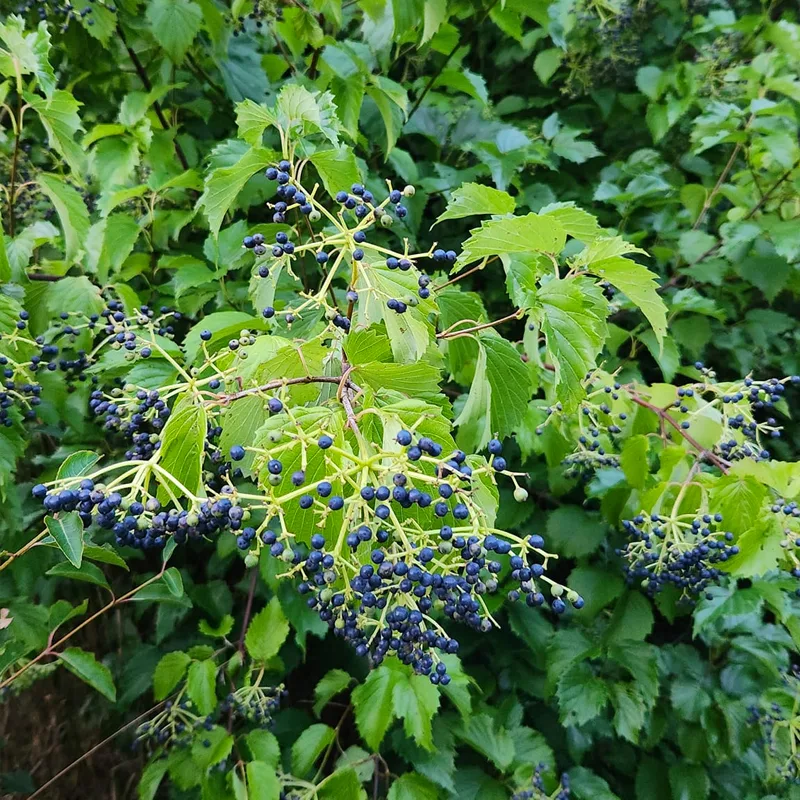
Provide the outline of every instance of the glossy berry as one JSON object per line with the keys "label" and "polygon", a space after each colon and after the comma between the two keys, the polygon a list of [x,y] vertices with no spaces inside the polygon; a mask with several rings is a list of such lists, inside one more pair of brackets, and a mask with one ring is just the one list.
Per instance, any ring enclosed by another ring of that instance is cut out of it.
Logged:
{"label": "glossy berry", "polygon": [[230,450],[230,456],[233,461],[241,461],[245,456],[245,451],[243,447],[239,445],[233,445]]}

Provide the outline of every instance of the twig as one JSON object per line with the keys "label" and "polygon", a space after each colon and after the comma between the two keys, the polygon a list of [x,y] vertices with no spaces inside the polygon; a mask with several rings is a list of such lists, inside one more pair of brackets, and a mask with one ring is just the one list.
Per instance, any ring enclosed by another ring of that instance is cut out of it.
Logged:
{"label": "twig", "polygon": [[[140,79],[147,92],[152,92],[152,85],[145,69],[132,47],[128,44],[121,25],[117,25],[117,30],[119,37],[126,49]],[[177,138],[177,131],[176,135],[173,139],[173,143],[176,155],[184,170],[188,170],[189,166],[188,161],[182,148]],[[160,123],[165,130],[169,130],[170,126],[167,122],[160,104],[157,100],[153,100],[153,109]]]}
{"label": "twig", "polygon": [[[9,558],[0,565],[0,571],[6,569],[14,560],[23,555],[29,550],[33,548],[42,539],[50,532],[48,530],[44,530],[17,551],[13,553],[8,553]],[[2,555],[6,555],[5,551]]]}
{"label": "twig", "polygon": [[107,737],[64,768],[35,791],[29,796],[28,800],[33,800],[76,766],[87,759],[126,730],[131,727],[137,724],[165,705],[169,701],[165,700],[124,725],[115,732]]}
{"label": "twig", "polygon": [[456,323],[445,331],[441,332],[436,335],[436,339],[443,339],[456,338],[463,335],[468,335],[474,332],[489,328],[495,327],[507,322],[520,318],[522,312],[518,310],[507,316],[494,321],[476,325],[462,330],[452,330],[452,328],[462,323],[460,322]]}
{"label": "twig", "polygon": [[498,258],[497,256],[493,256],[493,257],[475,266],[440,285],[433,287],[434,291],[439,291],[443,289],[484,268],[490,263]]}
{"label": "twig", "polygon": [[[457,51],[461,46],[461,34],[450,52],[446,55],[444,60],[439,67],[430,78],[409,112],[406,119],[409,120],[418,109],[420,105]],[[492,10],[499,0],[493,0],[479,19],[475,16],[472,17],[472,23],[465,32],[467,35],[471,35],[476,28],[486,20]]]}
{"label": "twig", "polygon": [[657,406],[630,392],[629,396],[634,403],[655,413],[663,423],[667,423],[671,426],[693,447],[697,450],[701,458],[704,458],[716,466],[726,475],[729,470],[729,463],[712,452],[699,443],[694,437],[681,427],[679,423],[664,409]]}
{"label": "twig", "polygon": [[63,275],[58,275],[39,273],[31,273],[27,275],[29,281],[51,282],[56,282],[61,280],[67,276]]}
{"label": "twig", "polygon": [[342,378],[331,376],[301,376],[301,377],[282,379],[276,379],[260,386],[251,388],[228,394],[221,394],[212,400],[206,401],[206,405],[216,405],[227,406],[232,402],[247,396],[283,387],[283,386],[314,383],[328,383],[339,384]]}

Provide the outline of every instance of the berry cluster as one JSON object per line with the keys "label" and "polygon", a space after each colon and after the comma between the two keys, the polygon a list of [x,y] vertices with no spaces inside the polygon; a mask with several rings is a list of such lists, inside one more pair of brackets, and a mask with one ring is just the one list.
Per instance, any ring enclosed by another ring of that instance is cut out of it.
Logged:
{"label": "berry cluster", "polygon": [[272,727],[274,715],[280,707],[281,700],[285,698],[286,693],[282,685],[277,687],[263,687],[260,682],[265,670],[261,669],[252,684],[246,681],[246,685],[229,694],[219,708],[222,713],[229,713],[234,716],[263,728]]}
{"label": "berry cluster", "polygon": [[625,569],[626,577],[631,584],[638,582],[652,596],[667,585],[674,585],[685,596],[697,596],[710,584],[719,579],[722,573],[717,566],[739,552],[739,547],[733,544],[734,535],[721,529],[722,514],[704,514],[699,519],[690,514],[663,516],[655,513],[650,515],[640,514],[632,519],[623,521],[623,529],[631,538],[631,542],[616,552],[629,562]]}
{"label": "berry cluster", "polygon": [[[93,17],[93,5],[77,8],[68,0],[26,0],[18,6],[18,13],[25,15],[33,11],[39,20],[48,20],[58,24],[62,33],[66,31],[73,19],[82,21],[85,26],[92,26],[96,23]],[[112,13],[116,13],[115,5],[99,2],[96,5]]]}
{"label": "berry cluster", "polygon": [[[175,747],[179,748],[191,745],[195,739],[196,734],[213,729],[214,725],[212,716],[198,716],[192,710],[192,705],[189,700],[166,701],[163,709],[152,719],[139,725],[135,731],[134,750],[142,745],[162,748],[166,750]],[[210,747],[212,743],[206,739],[203,743]]]}
{"label": "berry cluster", "polygon": [[531,788],[519,789],[511,796],[511,800],[570,800],[571,795],[570,782],[567,772],[562,774],[560,784],[553,793],[548,794],[545,785],[543,775],[547,766],[543,763],[539,763],[535,769],[531,781]]}
{"label": "berry cluster", "polygon": [[[493,528],[477,496],[497,472],[507,474],[499,440],[489,443],[491,464],[457,450],[446,456],[444,447],[430,437],[402,429],[395,435],[397,449],[377,451],[364,462],[344,449],[337,438],[320,429],[291,431],[291,421],[287,416],[284,430],[251,449],[236,445],[229,452],[233,461],[241,460],[249,449],[255,453],[255,467],[267,500],[265,521],[256,531],[238,536],[237,544],[243,549],[267,547],[271,556],[291,566],[287,575],[300,576],[299,590],[329,626],[377,665],[390,653],[436,683],[447,684],[450,680],[440,656],[457,652],[459,645],[434,618],[434,610],[477,630],[488,631],[494,623],[482,596],[497,591],[504,576],[517,586],[508,594],[513,600],[524,594],[529,606],[545,604],[544,586],[548,588],[554,613],[565,611],[564,596],[578,609],[584,601],[544,575],[548,558],[542,537],[534,534],[524,538]],[[321,453],[332,473],[330,478],[309,482],[303,468],[285,475],[284,460],[297,464],[299,447],[301,463],[318,460],[313,450]],[[290,531],[286,518],[286,502],[296,503],[295,521],[307,532],[319,527],[332,533],[305,534],[296,526]],[[518,486],[516,496],[521,502],[528,495]],[[288,482],[285,494],[278,491]]]}

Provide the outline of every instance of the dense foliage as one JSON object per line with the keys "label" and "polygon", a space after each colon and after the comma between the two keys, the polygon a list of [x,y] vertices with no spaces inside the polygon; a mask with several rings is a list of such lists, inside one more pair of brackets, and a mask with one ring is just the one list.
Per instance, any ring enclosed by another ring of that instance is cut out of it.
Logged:
{"label": "dense foliage", "polygon": [[0,789],[9,796],[285,800],[729,800],[800,798],[800,466],[797,462],[800,224],[800,22],[795,4],[749,0],[264,0],[29,0],[0,17],[0,368],[0,709],[4,713]]}

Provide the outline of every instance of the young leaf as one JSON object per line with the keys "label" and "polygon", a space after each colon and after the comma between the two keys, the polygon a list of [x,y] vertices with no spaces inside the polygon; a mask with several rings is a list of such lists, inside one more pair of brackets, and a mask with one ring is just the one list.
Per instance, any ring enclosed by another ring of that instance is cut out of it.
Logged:
{"label": "young leaf", "polygon": [[263,135],[266,128],[277,125],[278,121],[273,112],[262,105],[256,103],[248,98],[236,105],[236,120],[239,137],[253,147],[261,147]]}
{"label": "young leaf", "polygon": [[174,651],[164,655],[157,664],[153,677],[154,696],[157,701],[165,699],[184,677],[191,661],[190,657],[184,651]]}
{"label": "young leaf", "polygon": [[60,653],[58,657],[63,662],[67,669],[112,702],[116,702],[116,691],[110,670],[104,665],[98,662],[93,654],[76,647],[71,647]]}
{"label": "young leaf", "polygon": [[273,597],[268,605],[252,618],[246,634],[245,643],[249,655],[255,660],[265,662],[274,657],[278,652],[288,636],[289,626],[277,598]]}
{"label": "young leaf", "polygon": [[83,525],[77,512],[69,512],[56,518],[49,516],[45,517],[45,524],[49,532],[70,563],[77,568],[81,567],[84,546],[83,537]]}
{"label": "young leaf", "polygon": [[51,41],[47,23],[43,19],[34,32],[25,33],[25,19],[16,13],[7,17],[5,22],[0,22],[0,38],[7,47],[9,52],[0,51],[0,72],[5,75],[14,75],[18,69],[20,75],[34,74],[39,84],[47,97],[51,96],[57,84],[56,78],[49,60]]}
{"label": "young leaf", "polygon": [[558,683],[557,693],[562,723],[572,725],[583,725],[595,718],[602,712],[609,700],[609,694],[606,684],[599,678],[594,675],[590,666],[586,662],[574,664],[563,673]]}
{"label": "young leaf", "polygon": [[326,191],[333,196],[344,187],[348,188],[360,180],[359,168],[354,154],[351,148],[344,146],[336,149],[316,151],[309,159],[318,172]]}

